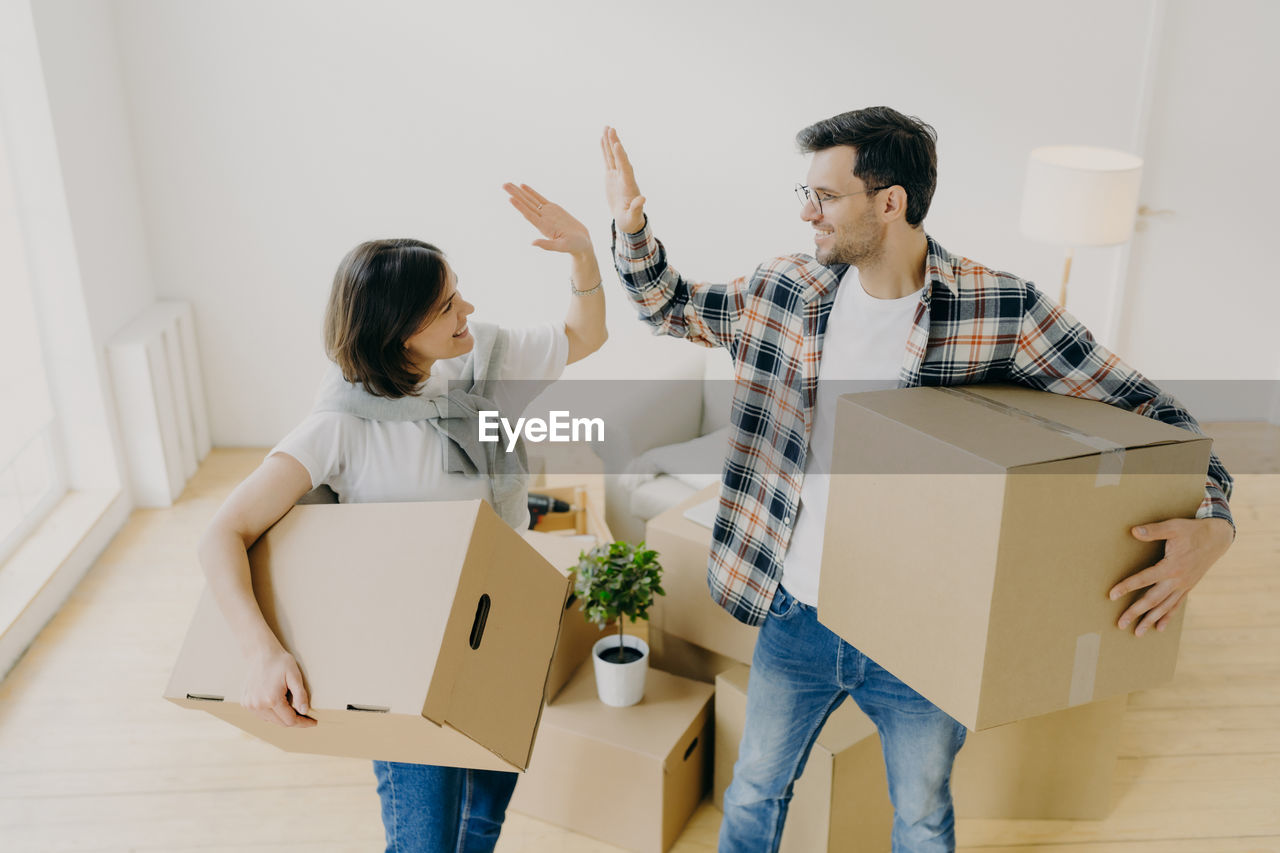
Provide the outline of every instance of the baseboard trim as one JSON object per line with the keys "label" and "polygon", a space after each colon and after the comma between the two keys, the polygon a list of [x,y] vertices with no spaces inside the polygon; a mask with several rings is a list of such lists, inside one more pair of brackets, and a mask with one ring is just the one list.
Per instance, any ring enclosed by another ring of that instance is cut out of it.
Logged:
{"label": "baseboard trim", "polygon": [[126,521],[132,508],[127,495],[119,490],[86,490],[69,492],[15,553],[0,568],[0,681],[5,677],[56,613]]}

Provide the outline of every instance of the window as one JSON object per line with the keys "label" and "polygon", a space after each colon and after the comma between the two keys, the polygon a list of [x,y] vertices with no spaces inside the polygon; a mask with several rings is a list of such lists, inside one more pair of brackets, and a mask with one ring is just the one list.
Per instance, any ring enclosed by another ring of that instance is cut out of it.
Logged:
{"label": "window", "polygon": [[29,532],[42,520],[66,490],[54,428],[54,419],[27,265],[7,155],[0,139],[0,562],[6,559]]}

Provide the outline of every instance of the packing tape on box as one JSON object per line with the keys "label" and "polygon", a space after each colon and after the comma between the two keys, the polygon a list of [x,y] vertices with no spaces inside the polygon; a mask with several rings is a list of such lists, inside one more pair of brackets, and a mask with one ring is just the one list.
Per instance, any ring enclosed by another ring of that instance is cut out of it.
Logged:
{"label": "packing tape on box", "polygon": [[937,390],[953,395],[1006,415],[1030,422],[1068,437],[1099,452],[1099,462],[1094,487],[1102,487],[1119,485],[1124,464],[1125,452],[1124,446],[1104,438],[1094,436],[1069,426],[1009,404],[988,398],[964,388],[938,386]]}
{"label": "packing tape on box", "polygon": [[1073,707],[1093,701],[1098,659],[1100,652],[1101,637],[1099,633],[1086,633],[1077,637],[1072,675],[1069,693],[1068,706]]}

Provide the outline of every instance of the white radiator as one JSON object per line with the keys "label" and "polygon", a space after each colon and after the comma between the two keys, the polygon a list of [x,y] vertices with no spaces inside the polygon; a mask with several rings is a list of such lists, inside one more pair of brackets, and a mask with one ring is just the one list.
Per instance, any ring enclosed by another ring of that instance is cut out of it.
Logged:
{"label": "white radiator", "polygon": [[142,507],[171,506],[210,449],[209,428],[196,347],[191,305],[183,302],[158,302],[141,313],[114,336],[107,348],[108,365],[115,394],[118,420],[128,468],[128,475],[135,504]]}

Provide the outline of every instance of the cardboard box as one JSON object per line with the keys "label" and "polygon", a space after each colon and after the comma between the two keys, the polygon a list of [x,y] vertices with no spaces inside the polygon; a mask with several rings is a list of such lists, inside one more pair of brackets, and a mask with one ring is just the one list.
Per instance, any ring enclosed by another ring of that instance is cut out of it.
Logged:
{"label": "cardboard box", "polygon": [[509,808],[617,846],[642,853],[663,853],[671,847],[705,794],[710,780],[713,687],[650,669],[644,698],[639,704],[623,708],[608,707],[598,700],[591,662],[581,667],[554,703],[546,707],[535,753],[527,773],[519,780]]}
{"label": "cardboard box", "polygon": [[570,592],[565,604],[560,635],[549,673],[545,700],[552,701],[581,664],[589,658],[592,646],[614,623],[602,629],[587,621],[580,602],[573,590],[574,569],[581,553],[597,544],[613,542],[613,535],[604,518],[603,487],[594,491],[586,484],[552,486],[544,484],[530,490],[564,500],[579,508],[577,512],[566,514],[547,514],[532,531],[525,531],[521,534],[544,558],[570,579]]}
{"label": "cardboard box", "polygon": [[[646,545],[657,551],[664,569],[662,581],[666,595],[658,597],[651,612],[651,629],[697,647],[693,650],[673,647],[677,652],[664,661],[662,655],[655,656],[654,665],[662,668],[671,667],[692,673],[703,672],[715,662],[698,660],[699,650],[706,650],[734,661],[749,664],[752,659],[758,628],[740,622],[712,600],[707,585],[707,568],[710,550],[711,530],[684,517],[683,512],[690,507],[716,497],[720,487],[716,483],[647,522]],[[713,681],[715,672],[708,672],[705,680]]]}
{"label": "cardboard box", "polygon": [[[1112,789],[1126,695],[968,735],[954,767],[951,786],[957,817],[1015,819],[1101,819],[1110,813]],[[851,698],[833,712],[816,741],[803,774],[796,784],[782,839],[782,853],[881,851],[888,849],[893,819],[879,737],[875,727]],[[723,795],[730,782],[744,726],[749,669],[739,665],[716,677],[715,804],[723,810]]]}
{"label": "cardboard box", "polygon": [[718,674],[741,663],[724,655],[708,650],[651,626],[648,639],[651,656],[651,665],[663,671],[709,684],[714,684]]}
{"label": "cardboard box", "polygon": [[261,537],[249,553],[255,594],[268,624],[301,665],[317,726],[300,730],[264,722],[239,705],[245,666],[239,647],[208,590],[202,598],[164,696],[179,705],[204,710],[288,751],[505,770],[526,768],[538,725],[547,676],[568,591],[568,579],[544,560],[482,500],[465,501],[296,506]]}
{"label": "cardboard box", "polygon": [[568,578],[570,586],[569,594],[564,605],[560,631],[547,679],[545,699],[552,702],[582,663],[590,658],[592,646],[606,633],[616,629],[611,627],[599,628],[587,620],[582,608],[582,602],[573,591],[574,570],[581,552],[594,546],[596,539],[591,536],[562,536],[532,530],[521,534],[544,558]]}
{"label": "cardboard box", "polygon": [[1107,817],[1112,810],[1112,792],[1128,695],[1123,695],[977,732],[970,732],[954,764],[952,790],[957,816],[967,818],[1095,820]]}
{"label": "cardboard box", "polygon": [[1184,609],[1163,632],[1139,637],[1115,627],[1121,612],[1142,593],[1112,603],[1106,593],[1117,581],[1160,560],[1164,544],[1134,540],[1129,528],[1140,523],[1194,515],[1202,499],[1210,445],[1208,438],[1104,404],[1009,386],[970,386],[962,388],[912,388],[840,396],[818,609],[819,620],[971,729],[982,729],[1159,684],[1173,676]]}
{"label": "cardboard box", "polygon": [[[850,853],[882,853],[890,848],[893,810],[888,793],[884,764],[876,727],[849,699],[831,714],[815,742],[803,773],[795,785],[780,848],[781,853],[816,853],[820,851],[846,851]],[[731,780],[744,728],[749,667],[738,665],[716,677],[715,722],[714,803],[723,811],[723,795]]]}

